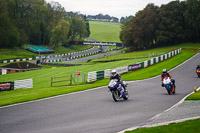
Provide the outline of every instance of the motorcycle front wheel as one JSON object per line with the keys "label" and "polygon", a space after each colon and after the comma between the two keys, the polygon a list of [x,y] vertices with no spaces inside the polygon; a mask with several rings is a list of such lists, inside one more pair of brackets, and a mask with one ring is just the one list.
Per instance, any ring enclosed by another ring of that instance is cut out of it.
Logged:
{"label": "motorcycle front wheel", "polygon": [[171,94],[171,88],[166,88],[167,91],[170,96]]}
{"label": "motorcycle front wheel", "polygon": [[115,102],[116,102],[120,99],[120,95],[118,90],[114,90],[113,92],[112,90],[112,96]]}

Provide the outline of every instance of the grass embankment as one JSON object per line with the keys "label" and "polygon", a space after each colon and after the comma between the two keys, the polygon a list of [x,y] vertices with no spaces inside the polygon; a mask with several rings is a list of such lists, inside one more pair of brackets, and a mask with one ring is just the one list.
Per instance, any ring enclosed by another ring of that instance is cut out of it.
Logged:
{"label": "grass embankment", "polygon": [[197,92],[192,94],[185,99],[187,100],[200,100],[200,91]]}
{"label": "grass embankment", "polygon": [[108,61],[113,60],[111,61],[116,60],[127,60],[141,58],[152,58],[152,57],[167,53],[167,52],[171,52],[174,49],[178,49],[182,46],[181,45],[177,45],[177,46],[166,47],[158,48],[142,51],[135,51],[124,54],[126,52],[124,51],[120,52],[122,53],[118,53],[114,55],[108,56],[104,58],[98,59],[94,59],[91,61],[95,62]]}
{"label": "grass embankment", "polygon": [[[84,90],[107,85],[108,81],[108,79],[101,80],[93,83],[80,86],[64,87],[50,87],[50,78],[56,76],[61,76],[70,74],[72,72],[78,71],[82,71],[86,72],[102,70],[114,68],[126,65],[129,63],[133,63],[132,64],[143,61],[140,59],[136,59],[132,60],[116,61],[114,64],[113,62],[107,63],[98,63],[93,65],[89,65],[72,67],[61,67],[52,69],[52,68],[40,70],[36,70],[27,72],[10,74],[6,75],[1,75],[0,77],[0,81],[13,81],[23,79],[27,79],[32,78],[33,80],[34,88],[30,89],[22,89],[11,91],[0,93],[0,106],[2,106],[17,103],[39,99],[47,97],[74,92]],[[163,67],[163,66],[168,70],[178,65],[186,60],[195,54],[195,52],[191,49],[182,49],[182,53],[178,55],[160,63],[154,65],[150,67],[133,72],[124,75],[121,77],[125,80],[136,80],[143,79],[155,76],[160,74]],[[195,45],[190,44],[190,47],[194,48]],[[174,47],[180,47],[180,45],[176,46]],[[162,48],[165,49],[167,48]]]}
{"label": "grass embankment", "polygon": [[[22,48],[14,48],[0,49],[0,60],[18,59],[21,58],[29,58],[34,57],[39,55],[28,51],[24,48],[26,48],[25,46]],[[59,46],[55,49],[55,53],[50,55],[52,55],[61,54],[73,52],[79,51],[91,48],[93,46],[85,45],[87,46],[79,45],[80,46],[75,45],[69,48],[63,47],[64,46]]]}
{"label": "grass embankment", "polygon": [[90,38],[92,38],[101,42],[121,42],[119,38],[120,33],[121,29],[120,27],[120,23],[103,22],[91,21],[89,22],[90,26],[91,33]]}
{"label": "grass embankment", "polygon": [[166,126],[161,126],[148,128],[144,128],[131,131],[127,131],[124,133],[170,133],[168,132],[173,133],[199,133],[200,131],[200,119],[196,119],[198,120],[192,120],[180,123],[174,124],[175,123],[171,124],[170,124]]}

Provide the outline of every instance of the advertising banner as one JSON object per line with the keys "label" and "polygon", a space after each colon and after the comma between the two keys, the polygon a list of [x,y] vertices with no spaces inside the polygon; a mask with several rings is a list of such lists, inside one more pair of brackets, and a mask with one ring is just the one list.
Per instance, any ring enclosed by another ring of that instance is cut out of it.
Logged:
{"label": "advertising banner", "polygon": [[116,46],[120,47],[123,45],[121,43],[109,42],[94,42],[80,41],[70,41],[70,43],[69,41],[70,45],[96,45],[100,46],[98,45],[105,46]]}
{"label": "advertising banner", "polygon": [[1,82],[0,85],[0,91],[3,91],[14,90],[14,82]]}
{"label": "advertising banner", "polygon": [[138,64],[132,64],[134,65],[129,65],[128,68],[129,71],[134,71],[139,69],[140,67],[140,65]]}

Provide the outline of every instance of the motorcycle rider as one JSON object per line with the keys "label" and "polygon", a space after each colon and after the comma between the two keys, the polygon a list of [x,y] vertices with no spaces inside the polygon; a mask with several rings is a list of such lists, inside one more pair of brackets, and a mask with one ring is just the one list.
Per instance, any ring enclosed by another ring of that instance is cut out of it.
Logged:
{"label": "motorcycle rider", "polygon": [[164,78],[169,77],[173,83],[175,88],[175,80],[173,79],[172,78],[170,74],[168,73],[166,69],[164,69],[162,70],[161,81],[162,82],[161,86],[164,87],[163,80]]}
{"label": "motorcycle rider", "polygon": [[196,70],[200,69],[200,65],[197,65]]}
{"label": "motorcycle rider", "polygon": [[[126,88],[124,84],[123,85],[123,81],[121,77],[114,68],[111,72],[111,75],[110,80],[115,79],[117,79],[117,81],[120,85],[121,83],[121,85],[124,89],[125,92],[126,90]],[[120,90],[120,96],[121,98],[123,94]]]}

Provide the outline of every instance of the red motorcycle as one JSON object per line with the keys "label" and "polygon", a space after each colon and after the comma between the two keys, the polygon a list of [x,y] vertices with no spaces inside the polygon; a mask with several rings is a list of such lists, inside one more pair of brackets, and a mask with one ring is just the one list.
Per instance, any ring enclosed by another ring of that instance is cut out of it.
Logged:
{"label": "red motorcycle", "polygon": [[167,91],[169,95],[174,94],[175,94],[175,86],[169,77],[167,77],[163,79],[163,84]]}
{"label": "red motorcycle", "polygon": [[200,68],[196,70],[197,75],[200,79]]}

